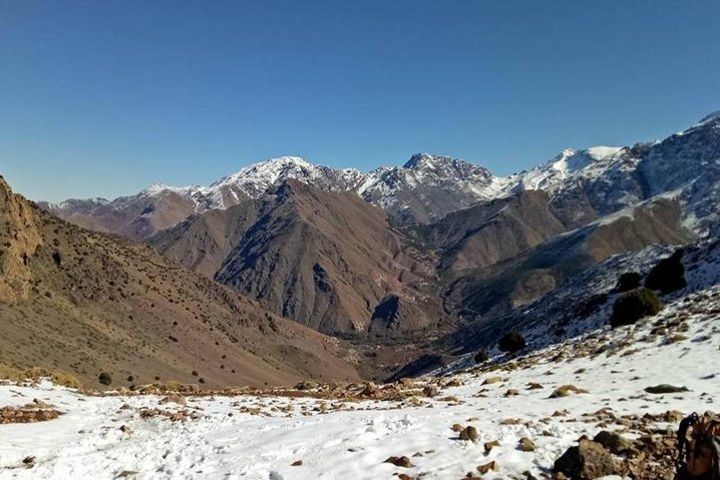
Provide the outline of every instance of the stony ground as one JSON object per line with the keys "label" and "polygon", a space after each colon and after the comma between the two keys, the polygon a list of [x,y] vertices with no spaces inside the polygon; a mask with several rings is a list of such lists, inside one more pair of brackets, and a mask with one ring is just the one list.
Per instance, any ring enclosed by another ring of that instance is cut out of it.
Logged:
{"label": "stony ground", "polygon": [[614,330],[598,329],[583,337],[492,366],[459,365],[454,373],[375,387],[371,384],[319,385],[309,382],[287,390],[224,391],[208,395],[168,393],[149,386],[144,393],[92,396],[47,384],[0,385],[0,448],[0,478],[37,479],[47,478],[230,479],[351,479],[572,478],[598,478],[611,474],[645,479],[670,478],[674,451],[674,431],[680,418],[691,411],[718,410],[720,363],[719,291],[711,290],[672,302],[662,313],[633,326]]}

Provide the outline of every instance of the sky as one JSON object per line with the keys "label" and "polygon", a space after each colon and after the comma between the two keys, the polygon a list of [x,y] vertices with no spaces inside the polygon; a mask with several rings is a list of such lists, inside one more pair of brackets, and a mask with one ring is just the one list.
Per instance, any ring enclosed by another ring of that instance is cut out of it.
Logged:
{"label": "sky", "polygon": [[506,174],[545,162],[564,148],[627,144],[660,138],[689,126],[720,106],[720,0],[608,0],[591,2],[572,0],[434,0],[352,1],[276,0],[250,1],[0,0],[0,171],[16,190],[37,201],[131,194],[152,183],[207,184],[250,163],[283,155],[299,155],[314,163],[367,170],[380,166],[402,164],[415,152],[446,154],[484,165],[497,174]]}

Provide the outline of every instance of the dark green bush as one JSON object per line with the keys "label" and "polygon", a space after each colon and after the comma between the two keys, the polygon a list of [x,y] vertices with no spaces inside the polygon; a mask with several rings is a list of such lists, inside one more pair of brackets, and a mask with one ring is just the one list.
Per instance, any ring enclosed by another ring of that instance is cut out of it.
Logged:
{"label": "dark green bush", "polygon": [[487,354],[484,350],[479,350],[474,357],[475,362],[477,363],[481,363],[486,362],[489,358]]}
{"label": "dark green bush", "polygon": [[520,332],[512,330],[506,333],[499,341],[498,345],[500,350],[504,352],[514,353],[523,349],[526,347],[526,341]]}
{"label": "dark green bush", "polygon": [[655,292],[647,288],[639,288],[628,292],[623,295],[616,300],[613,306],[613,311],[610,319],[610,323],[613,328],[621,326],[634,324],[638,320],[644,317],[657,314],[663,307],[662,303]]}
{"label": "dark green bush", "polygon": [[680,248],[671,256],[658,262],[649,273],[645,282],[645,287],[660,292],[663,296],[686,287],[687,283],[684,275],[685,271],[682,261],[684,251]]}
{"label": "dark green bush", "polygon": [[624,292],[632,290],[640,287],[641,285],[642,275],[636,272],[626,272],[619,276],[616,287],[616,291],[620,292]]}
{"label": "dark green bush", "polygon": [[99,374],[98,379],[99,383],[100,383],[107,386],[111,384],[112,383],[112,379],[110,374],[106,372],[103,372]]}

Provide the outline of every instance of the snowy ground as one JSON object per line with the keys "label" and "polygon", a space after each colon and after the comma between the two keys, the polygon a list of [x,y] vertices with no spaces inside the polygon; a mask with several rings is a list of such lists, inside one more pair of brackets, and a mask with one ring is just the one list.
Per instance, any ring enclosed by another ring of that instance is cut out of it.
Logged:
{"label": "snowy ground", "polygon": [[[438,397],[421,399],[421,404],[371,401],[351,402],[245,396],[188,398],[188,407],[159,405],[159,396],[88,397],[44,383],[37,386],[0,386],[0,406],[21,405],[39,398],[65,412],[58,419],[40,423],[0,425],[0,479],[109,479],[123,477],[135,479],[390,479],[401,473],[424,479],[460,479],[480,465],[496,460],[500,470],[486,474],[483,478],[519,478],[527,470],[539,477],[582,434],[595,435],[598,425],[584,420],[582,415],[610,406],[617,415],[717,409],[720,392],[720,313],[713,313],[720,294],[716,291],[673,304],[660,315],[631,328],[597,331],[593,338],[548,348],[517,368],[509,367],[492,372],[472,371],[428,381],[443,384],[453,380],[461,386],[442,387]],[[197,412],[198,419],[174,423],[164,418],[141,419],[137,410],[146,407],[168,410],[185,409]],[[688,330],[669,344],[670,331],[647,336],[656,321],[687,316]],[[645,394],[644,387],[665,383],[689,388],[687,393],[660,395]],[[476,426],[480,437],[479,442],[461,441],[451,427],[454,423]],[[556,386],[573,384],[589,392],[556,399],[548,398]],[[382,462],[390,456],[409,456],[414,466],[406,469]],[[530,437],[537,447],[533,453],[518,450],[518,441],[523,437]],[[501,445],[485,455],[484,442],[498,440]],[[35,467],[28,469],[21,463],[26,456],[36,456]],[[500,425],[507,418],[521,419],[528,424]],[[502,376],[503,382],[482,385],[491,376]],[[542,383],[543,389],[528,390],[528,382]],[[248,414],[247,409],[260,408],[261,415]],[[551,416],[558,410],[568,410],[566,416]],[[515,396],[504,396],[510,388],[520,392]],[[131,429],[130,433],[120,431],[123,424]],[[300,459],[303,465],[291,466]]]}

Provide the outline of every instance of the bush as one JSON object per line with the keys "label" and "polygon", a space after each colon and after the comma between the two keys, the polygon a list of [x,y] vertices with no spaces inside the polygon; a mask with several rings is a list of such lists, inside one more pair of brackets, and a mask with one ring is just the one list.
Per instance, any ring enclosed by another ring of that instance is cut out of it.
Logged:
{"label": "bush", "polygon": [[652,290],[659,291],[663,296],[686,287],[687,283],[684,275],[685,271],[682,261],[684,250],[680,248],[671,256],[658,262],[649,273],[645,282],[645,287]]}
{"label": "bush", "polygon": [[610,323],[613,328],[621,326],[634,324],[638,320],[646,316],[657,314],[663,307],[662,303],[655,292],[647,288],[639,288],[628,292],[623,295],[616,300],[613,306],[613,311],[610,319]]}
{"label": "bush", "polygon": [[478,363],[482,363],[486,362],[489,358],[487,354],[484,350],[479,350],[474,357],[475,362]]}
{"label": "bush", "polygon": [[619,276],[616,287],[616,291],[621,292],[626,292],[640,287],[641,285],[642,275],[636,272],[626,272]]}
{"label": "bush", "polygon": [[514,353],[523,349],[526,347],[526,341],[522,334],[517,331],[513,331],[507,332],[500,340],[498,345],[500,350],[504,352]]}
{"label": "bush", "polygon": [[99,374],[98,379],[99,383],[100,383],[107,386],[111,384],[112,382],[111,376],[108,372],[103,372]]}

